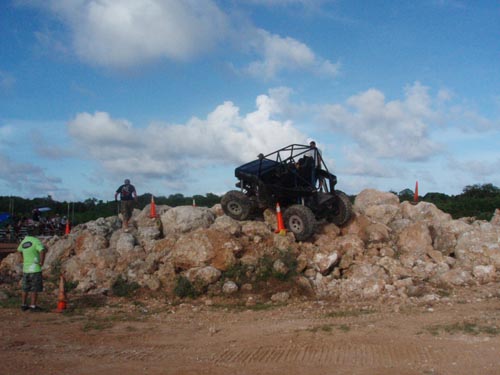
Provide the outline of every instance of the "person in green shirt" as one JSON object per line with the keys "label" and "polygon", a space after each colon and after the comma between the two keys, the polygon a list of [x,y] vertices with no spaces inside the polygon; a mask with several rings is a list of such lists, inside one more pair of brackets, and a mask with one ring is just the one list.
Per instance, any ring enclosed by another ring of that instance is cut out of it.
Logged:
{"label": "person in green shirt", "polygon": [[[45,259],[46,248],[38,238],[31,236],[26,236],[19,245],[17,251],[22,254],[23,264],[22,297],[22,302],[21,309],[24,311],[30,310],[35,312],[43,310],[37,305],[38,293],[43,291],[42,267]],[[27,304],[29,293],[30,295],[30,305]]]}

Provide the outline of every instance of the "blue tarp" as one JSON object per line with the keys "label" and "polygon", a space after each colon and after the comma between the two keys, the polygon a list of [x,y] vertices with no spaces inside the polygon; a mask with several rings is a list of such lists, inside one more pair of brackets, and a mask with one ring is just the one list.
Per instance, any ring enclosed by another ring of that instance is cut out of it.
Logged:
{"label": "blue tarp", "polygon": [[0,223],[2,223],[8,220],[9,218],[10,220],[11,215],[7,213],[0,213]]}

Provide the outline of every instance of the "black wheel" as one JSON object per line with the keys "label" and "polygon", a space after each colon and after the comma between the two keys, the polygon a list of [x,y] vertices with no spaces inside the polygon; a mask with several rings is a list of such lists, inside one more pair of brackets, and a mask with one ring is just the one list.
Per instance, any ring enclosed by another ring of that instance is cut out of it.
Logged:
{"label": "black wheel", "polygon": [[252,203],[248,197],[243,193],[239,191],[233,190],[226,193],[221,200],[221,205],[223,210],[225,214],[236,220],[245,220],[249,217],[252,210]]}
{"label": "black wheel", "polygon": [[293,205],[286,209],[283,215],[284,223],[286,228],[292,232],[293,232],[297,241],[302,241],[308,239],[314,233],[315,227],[316,222],[315,217],[311,210],[307,207],[302,205]]}
{"label": "black wheel", "polygon": [[339,226],[343,225],[348,222],[352,215],[352,205],[350,201],[348,196],[343,192],[338,190],[334,193],[336,194],[336,198],[333,203],[331,208],[331,212],[328,216],[329,221]]}

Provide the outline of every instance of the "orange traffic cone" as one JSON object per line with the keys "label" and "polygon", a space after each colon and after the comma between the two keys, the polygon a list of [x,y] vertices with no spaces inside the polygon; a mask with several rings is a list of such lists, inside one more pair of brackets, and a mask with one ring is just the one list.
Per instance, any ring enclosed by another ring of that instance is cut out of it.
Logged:
{"label": "orange traffic cone", "polygon": [[418,203],[419,196],[418,189],[418,181],[416,181],[416,183],[414,195],[414,203]]}
{"label": "orange traffic cone", "polygon": [[66,222],[65,233],[66,235],[70,233],[70,223],[68,219]]}
{"label": "orange traffic cone", "polygon": [[152,194],[151,198],[150,213],[150,218],[156,218],[156,206],[154,201],[154,197]]}
{"label": "orange traffic cone", "polygon": [[277,228],[275,232],[276,233],[280,233],[278,234],[285,235],[286,233],[286,228],[285,228],[283,219],[279,203],[276,204],[277,223]]}
{"label": "orange traffic cone", "polygon": [[65,282],[64,277],[62,274],[60,277],[59,289],[58,300],[57,309],[54,311],[60,313],[66,310],[67,305],[67,301],[64,284]]}

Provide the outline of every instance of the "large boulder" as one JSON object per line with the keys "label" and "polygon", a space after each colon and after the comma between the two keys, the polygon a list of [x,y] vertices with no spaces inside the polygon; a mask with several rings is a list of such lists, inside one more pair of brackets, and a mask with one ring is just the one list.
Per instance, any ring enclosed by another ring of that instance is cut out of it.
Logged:
{"label": "large boulder", "polygon": [[211,226],[215,220],[215,215],[210,209],[201,207],[185,206],[178,206],[180,207],[175,207],[167,211],[161,215],[161,219],[163,234],[166,237],[172,236],[177,237],[184,233],[187,233],[199,228],[207,228]]}
{"label": "large boulder", "polygon": [[399,207],[399,199],[395,194],[387,192],[383,192],[372,189],[365,189],[356,196],[353,208],[356,213],[363,214],[377,221],[383,222],[385,224],[391,221],[396,214]]}
{"label": "large boulder", "polygon": [[186,270],[193,268],[211,265],[220,270],[226,270],[230,267],[235,264],[236,260],[234,253],[240,249],[237,243],[230,237],[220,232],[209,230],[199,230],[197,231],[188,233],[180,237],[175,244],[171,253],[171,261],[175,268]]}

